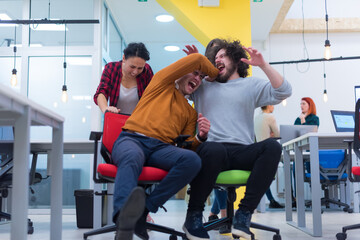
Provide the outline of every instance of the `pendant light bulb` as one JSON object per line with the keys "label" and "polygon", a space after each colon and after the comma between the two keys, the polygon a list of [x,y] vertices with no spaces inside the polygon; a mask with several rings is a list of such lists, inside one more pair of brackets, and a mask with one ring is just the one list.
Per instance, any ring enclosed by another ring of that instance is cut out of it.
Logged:
{"label": "pendant light bulb", "polygon": [[325,42],[325,49],[324,58],[327,60],[331,59],[331,52],[330,45],[331,47],[330,43],[330,42],[331,41],[327,40]]}
{"label": "pendant light bulb", "polygon": [[63,85],[62,90],[62,94],[61,98],[62,102],[66,103],[68,100],[68,96],[67,89],[66,85]]}
{"label": "pendant light bulb", "polygon": [[14,87],[17,85],[17,70],[15,69],[12,70],[11,82],[11,86]]}
{"label": "pendant light bulb", "polygon": [[327,91],[325,88],[323,94],[323,99],[325,103],[328,101]]}
{"label": "pendant light bulb", "polygon": [[287,100],[285,98],[282,102],[282,105],[285,107],[287,104]]}

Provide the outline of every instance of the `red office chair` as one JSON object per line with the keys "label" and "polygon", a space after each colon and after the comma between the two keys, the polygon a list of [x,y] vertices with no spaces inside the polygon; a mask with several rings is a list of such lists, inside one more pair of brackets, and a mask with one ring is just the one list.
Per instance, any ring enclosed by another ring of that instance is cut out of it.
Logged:
{"label": "red office chair", "polygon": [[[353,149],[357,157],[360,158],[360,133],[359,128],[360,122],[360,100],[358,100],[356,104],[355,113],[355,123],[354,134],[353,145]],[[352,166],[351,151],[348,152],[350,152],[349,157],[350,155],[348,166],[348,170],[349,180],[352,182],[360,182],[360,166]],[[353,224],[355,225],[344,226],[341,233],[337,233],[336,236],[337,240],[345,240],[347,237],[346,230],[360,229],[360,224]],[[358,190],[356,193],[359,192]]]}
{"label": "red office chair", "polygon": [[[113,145],[121,132],[122,128],[129,116],[129,115],[118,114],[106,112],[104,118],[104,123],[103,132],[91,132],[90,139],[95,141],[94,164],[93,179],[95,183],[113,183],[117,172],[117,166],[111,164],[111,153]],[[144,166],[138,180],[140,186],[142,186],[146,189],[159,182],[166,176],[168,172],[158,168],[152,167]],[[186,239],[185,233],[179,232],[174,229],[147,222],[145,227],[149,230],[170,234],[169,240],[176,240],[178,236],[183,238],[181,239]],[[107,226],[84,233],[83,237],[85,240],[89,236],[115,231],[117,227],[114,225]],[[97,147],[102,134],[102,143],[100,152],[106,163],[99,163],[99,159],[97,159]],[[96,191],[95,195],[102,195],[102,193],[97,193]]]}

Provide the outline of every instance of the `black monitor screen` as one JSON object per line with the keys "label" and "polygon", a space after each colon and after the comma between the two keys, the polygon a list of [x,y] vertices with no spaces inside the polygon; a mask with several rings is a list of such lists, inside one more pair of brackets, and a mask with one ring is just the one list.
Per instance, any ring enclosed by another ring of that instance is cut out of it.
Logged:
{"label": "black monitor screen", "polygon": [[331,110],[331,112],[336,132],[352,132],[354,131],[355,123],[354,112],[348,111],[341,111]]}

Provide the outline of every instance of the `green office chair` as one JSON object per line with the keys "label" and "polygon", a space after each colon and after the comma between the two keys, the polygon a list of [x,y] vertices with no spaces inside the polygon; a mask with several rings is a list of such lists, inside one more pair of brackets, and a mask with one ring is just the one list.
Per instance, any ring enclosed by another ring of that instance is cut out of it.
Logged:
{"label": "green office chair", "polygon": [[[221,188],[226,190],[228,194],[227,201],[227,217],[210,221],[211,222],[204,223],[204,226],[207,231],[212,230],[218,228],[222,226],[226,226],[231,229],[234,213],[234,203],[236,200],[236,188],[241,186],[245,186],[250,175],[251,171],[239,170],[230,170],[221,172],[218,176],[216,183],[216,187]],[[250,228],[253,228],[268,231],[274,232],[273,240],[281,240],[280,230],[278,229],[251,222]],[[239,239],[239,236],[233,235],[233,239]],[[256,238],[253,233],[251,236],[252,240]]]}

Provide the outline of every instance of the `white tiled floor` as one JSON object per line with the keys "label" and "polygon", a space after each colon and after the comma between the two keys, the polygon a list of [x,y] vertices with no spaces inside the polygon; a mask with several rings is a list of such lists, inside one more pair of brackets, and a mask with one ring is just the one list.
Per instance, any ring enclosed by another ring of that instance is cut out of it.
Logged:
{"label": "white tiled floor", "polygon": [[[334,240],[336,233],[341,231],[342,226],[351,224],[360,223],[360,214],[356,213],[350,214],[339,211],[325,211],[322,216],[323,226],[323,237],[317,238],[312,237],[286,224],[285,219],[285,212],[281,210],[271,210],[264,213],[254,213],[252,220],[255,222],[279,228],[283,240],[291,239],[292,240],[302,240],[315,239]],[[181,227],[185,217],[186,203],[181,200],[170,200],[165,206],[169,212],[165,213],[162,209],[156,214],[151,214],[156,223],[163,224],[181,231]],[[72,213],[75,211],[64,211],[67,213],[63,215],[63,224],[62,239],[67,240],[79,240],[83,239],[83,233],[91,229],[78,229],[76,226],[76,216]],[[28,239],[39,240],[49,240],[49,222],[50,216],[46,214],[42,213],[41,214],[28,216],[34,221],[34,234],[28,235]],[[10,224],[0,224],[0,240],[6,240],[10,239]],[[251,230],[255,233],[256,239],[267,240],[272,240],[273,233],[257,230]],[[89,240],[110,240],[114,239],[114,233],[108,233],[90,237]],[[210,231],[211,239],[220,240],[232,239],[231,235],[221,235],[216,231]],[[165,240],[169,239],[169,235],[153,232],[149,232],[150,239],[159,240]],[[360,230],[348,231],[348,240],[360,239]],[[203,215],[207,218],[209,211],[209,207],[207,207]],[[311,219],[310,212],[307,213],[309,222]],[[134,237],[134,240],[138,240],[140,238]],[[294,219],[296,217],[294,212]]]}

